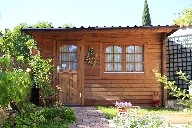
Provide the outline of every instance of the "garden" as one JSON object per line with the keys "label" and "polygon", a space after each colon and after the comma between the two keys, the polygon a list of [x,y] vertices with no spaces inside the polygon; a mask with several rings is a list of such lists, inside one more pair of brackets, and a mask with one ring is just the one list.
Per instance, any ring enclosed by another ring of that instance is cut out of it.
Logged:
{"label": "garden", "polygon": [[[21,24],[13,29],[13,31],[6,29],[4,33],[0,32],[0,79],[0,127],[4,128],[15,127],[22,127],[26,128],[30,127],[37,128],[49,128],[56,127],[69,128],[71,124],[75,123],[77,119],[75,112],[69,107],[65,107],[58,103],[54,106],[47,106],[49,102],[49,99],[57,95],[51,88],[51,74],[53,66],[51,64],[52,60],[43,60],[40,53],[37,48],[36,43],[31,36],[27,35],[21,35],[20,29],[24,27],[28,27],[27,24]],[[177,123],[182,123],[180,122],[169,121],[178,117],[184,119],[181,115],[187,116],[185,123],[185,127],[192,127],[192,81],[187,79],[189,78],[181,71],[177,71],[178,78],[184,80],[189,86],[189,90],[182,90],[176,86],[174,81],[169,81],[166,76],[161,74],[154,70],[154,73],[158,81],[164,83],[166,89],[171,90],[169,94],[175,97],[180,100],[179,104],[183,105],[185,107],[181,110],[170,109],[162,108],[158,108],[142,109],[138,107],[133,106],[130,102],[116,102],[115,107],[96,107],[104,113],[107,119],[113,120],[117,127],[139,128],[141,127],[143,128],[174,127],[170,124]],[[41,107],[34,104],[30,103],[29,97],[32,88],[36,88],[41,90],[39,96],[43,106]],[[50,28],[51,24],[44,22],[33,25],[36,27],[46,27]],[[32,55],[32,49],[36,49],[37,53]]]}
{"label": "garden", "polygon": [[192,81],[187,78],[190,76],[187,76],[181,71],[176,72],[177,75],[179,79],[184,80],[188,85],[189,83],[189,90],[182,90],[178,87],[174,85],[176,81],[169,81],[165,75],[161,75],[157,70],[154,70],[154,73],[157,79],[157,81],[159,81],[165,84],[165,88],[170,90],[169,94],[177,98],[178,99],[180,99],[178,103],[176,103],[183,107],[175,109],[171,108],[157,108],[159,107],[151,108],[141,108],[138,106],[134,106],[129,102],[120,102],[116,101],[115,107],[100,107],[102,106],[96,107],[104,113],[107,119],[112,119],[115,124],[115,126],[121,128],[125,127],[130,128],[150,128],[179,128],[183,127],[184,128],[191,128],[192,126]]}
{"label": "garden", "polygon": [[[8,30],[10,29],[5,29],[4,33],[0,31],[0,86],[0,127],[5,128],[16,127],[29,128],[27,127],[40,128],[61,127],[65,128],[69,128],[71,124],[76,122],[76,115],[72,109],[68,107],[64,107],[58,104],[55,106],[47,106],[50,98],[56,95],[51,87],[51,75],[52,69],[51,60],[42,60],[40,52],[32,55],[32,49],[37,49],[36,43],[31,36],[27,35],[22,35],[20,31],[21,27],[27,27],[27,24],[21,24],[13,29],[13,31]],[[42,107],[37,106],[34,104],[30,103],[30,94],[32,88],[36,88],[40,90],[39,93],[40,100],[42,103]],[[37,26],[42,27],[50,27],[50,23],[43,22],[34,25],[35,28]]]}

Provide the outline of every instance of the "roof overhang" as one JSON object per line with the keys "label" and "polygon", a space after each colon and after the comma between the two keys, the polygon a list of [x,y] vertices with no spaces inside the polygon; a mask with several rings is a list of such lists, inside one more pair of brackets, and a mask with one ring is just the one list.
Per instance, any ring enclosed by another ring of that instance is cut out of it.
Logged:
{"label": "roof overhang", "polygon": [[116,27],[90,27],[84,28],[86,27],[75,28],[77,27],[71,28],[38,28],[22,28],[21,31],[23,33],[30,34],[28,35],[33,35],[35,33],[41,34],[40,33],[54,32],[58,33],[63,32],[76,32],[74,33],[82,32],[93,33],[106,32],[110,33],[121,32],[131,32],[136,33],[134,32],[145,33],[155,33],[153,32],[160,33],[167,33],[167,36],[171,35],[173,33],[179,29],[179,26],[170,26],[166,25],[168,26],[140,26],[128,27],[130,26],[124,27],[120,27],[122,26]]}

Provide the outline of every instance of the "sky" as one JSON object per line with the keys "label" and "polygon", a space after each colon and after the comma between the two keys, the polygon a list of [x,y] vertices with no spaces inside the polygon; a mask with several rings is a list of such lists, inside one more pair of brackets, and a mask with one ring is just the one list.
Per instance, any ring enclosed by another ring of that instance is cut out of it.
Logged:
{"label": "sky", "polygon": [[[38,22],[51,22],[54,27],[58,27],[64,24],[72,24],[76,27],[80,27],[82,26],[86,27],[90,26],[94,27],[97,26],[101,27],[106,26],[106,27],[117,26],[115,27],[122,26],[136,26],[134,25],[141,26],[142,24],[142,17],[144,5],[144,0],[0,0],[0,30],[4,30],[6,28],[12,29],[21,23],[27,23],[29,26]],[[148,5],[152,23],[153,26],[160,25],[164,26],[165,25],[171,25],[175,19],[179,16],[177,14],[184,9],[190,7],[192,8],[192,0],[148,0]]]}

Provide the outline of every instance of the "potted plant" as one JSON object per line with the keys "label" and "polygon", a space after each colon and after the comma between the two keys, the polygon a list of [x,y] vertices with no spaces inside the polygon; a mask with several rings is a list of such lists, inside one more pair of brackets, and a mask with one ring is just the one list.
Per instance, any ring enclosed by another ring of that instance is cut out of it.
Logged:
{"label": "potted plant", "polygon": [[130,107],[132,107],[132,104],[129,102],[119,102],[117,100],[115,106],[118,108],[119,112],[128,112]]}

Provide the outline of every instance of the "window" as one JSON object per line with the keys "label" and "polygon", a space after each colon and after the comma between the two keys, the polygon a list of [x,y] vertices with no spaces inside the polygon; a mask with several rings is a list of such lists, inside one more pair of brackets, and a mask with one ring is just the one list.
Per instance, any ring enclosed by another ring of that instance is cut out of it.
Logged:
{"label": "window", "polygon": [[105,52],[105,72],[143,72],[144,70],[144,46],[138,46],[134,45],[130,46],[123,45],[121,46],[110,46],[106,47]]}
{"label": "window", "polygon": [[77,70],[77,46],[73,45],[65,45],[61,47],[60,48],[60,64],[62,68],[62,70]]}
{"label": "window", "polygon": [[105,63],[106,67],[106,71],[108,71],[112,72],[116,71],[119,72],[117,71],[122,71],[122,48],[118,46],[110,46],[106,48],[106,65]]}
{"label": "window", "polygon": [[144,62],[143,53],[143,47],[139,46],[130,46],[126,47],[126,72],[143,72],[144,66],[143,67]]}

